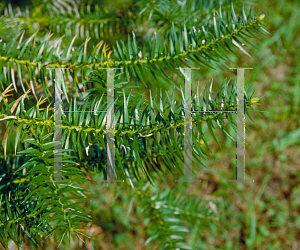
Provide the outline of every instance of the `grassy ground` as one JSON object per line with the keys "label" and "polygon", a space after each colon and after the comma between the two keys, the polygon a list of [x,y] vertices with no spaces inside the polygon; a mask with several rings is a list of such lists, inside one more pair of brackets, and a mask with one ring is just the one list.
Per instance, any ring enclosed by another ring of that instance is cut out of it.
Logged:
{"label": "grassy ground", "polygon": [[[238,183],[231,184],[226,181],[234,178],[235,150],[231,142],[225,141],[225,147],[218,151],[215,159],[208,161],[209,170],[205,172],[205,179],[199,187],[199,195],[206,195],[222,204],[221,209],[223,229],[215,234],[206,236],[207,243],[194,249],[300,249],[300,201],[299,197],[300,143],[300,97],[299,50],[300,40],[296,22],[300,17],[300,2],[282,1],[260,1],[258,10],[265,15],[265,21],[267,29],[271,34],[259,47],[260,51],[252,50],[253,60],[244,59],[237,64],[246,67],[253,67],[253,71],[246,76],[248,82],[254,84],[257,96],[263,96],[260,105],[255,108],[262,110],[261,117],[254,114],[255,124],[248,119],[246,123],[252,134],[246,132],[246,179],[252,179],[256,181],[250,184]],[[215,183],[213,176],[218,176],[219,182]]]}

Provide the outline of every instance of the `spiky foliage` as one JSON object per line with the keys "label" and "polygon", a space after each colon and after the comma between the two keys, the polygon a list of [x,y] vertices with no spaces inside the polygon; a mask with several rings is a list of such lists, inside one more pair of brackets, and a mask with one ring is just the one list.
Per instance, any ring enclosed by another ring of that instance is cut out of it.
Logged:
{"label": "spiky foliage", "polygon": [[2,17],[3,22],[10,22],[15,21],[22,25],[22,28],[31,31],[37,30],[46,31],[51,30],[57,35],[73,36],[77,33],[80,38],[84,38],[92,36],[97,39],[102,38],[108,34],[112,35],[114,33],[126,33],[127,27],[133,23],[135,17],[132,12],[127,12],[126,16],[114,11],[109,11],[105,8],[101,8],[97,5],[84,5],[77,1],[45,1],[44,3],[31,10],[27,9],[21,12],[20,8],[12,9],[11,5],[4,9],[4,14]]}
{"label": "spiky foliage", "polygon": [[[196,11],[199,1],[190,3],[184,2],[180,5],[176,0],[171,7],[162,10],[161,6],[168,5],[174,1],[157,1],[150,6],[141,0],[136,6],[138,15],[131,19],[116,12],[102,12],[95,5],[87,6],[67,1],[46,1],[31,12],[37,15],[47,10],[51,19],[34,17],[21,11],[17,15],[11,10],[5,12],[6,28],[17,20],[24,20],[28,24],[37,22],[42,29],[31,34],[21,31],[11,39],[4,40],[0,45],[0,90],[0,121],[5,124],[1,150],[0,208],[1,213],[0,242],[6,247],[10,238],[18,245],[22,245],[25,234],[37,245],[54,234],[59,235],[59,245],[67,235],[85,236],[79,228],[91,219],[80,204],[85,200],[88,192],[85,183],[91,174],[106,173],[106,129],[107,73],[103,68],[117,67],[121,70],[115,76],[115,136],[116,178],[125,180],[124,184],[135,190],[131,195],[140,201],[138,206],[144,209],[144,216],[148,222],[147,231],[150,237],[145,243],[161,249],[189,249],[185,219],[192,228],[200,219],[208,225],[215,217],[206,215],[196,198],[187,198],[183,200],[173,192],[154,196],[141,186],[141,180],[146,177],[152,185],[158,176],[164,181],[163,174],[182,173],[184,138],[184,94],[169,75],[178,72],[176,68],[195,65],[205,68],[214,68],[223,65],[228,68],[229,54],[235,54],[233,47],[237,47],[248,55],[243,46],[250,43],[248,38],[257,38],[256,34],[265,31],[261,25],[262,16],[257,17],[251,9],[247,11],[242,7],[240,16],[236,15],[232,3],[225,1],[221,6],[204,1]],[[203,128],[205,123],[213,139],[218,142],[214,132],[216,124],[235,142],[225,125],[226,119],[236,132],[235,118],[229,113],[198,113],[199,110],[236,110],[236,81],[223,81],[216,95],[212,92],[212,80],[207,83],[203,96],[198,89],[192,100],[193,142],[194,147],[193,154],[195,161],[203,165],[203,161],[209,154],[208,139]],[[67,68],[62,72],[63,109],[70,112],[62,114],[62,156],[63,178],[67,183],[45,182],[54,178],[53,143],[54,115],[54,68]],[[146,17],[154,24],[162,15],[168,18],[152,38],[145,38],[136,31],[119,40],[111,47],[106,39],[110,29],[116,30],[131,23],[138,28],[140,20]],[[245,94],[246,112],[251,119],[249,112],[257,101],[248,85]],[[65,33],[78,33],[80,38],[85,37],[85,41],[76,45],[76,36],[72,37],[67,45],[55,35]],[[159,96],[146,95],[135,90],[157,88],[161,87]],[[90,35],[98,37],[103,36],[104,40],[89,47]],[[107,29],[98,29],[102,19],[108,18]],[[204,19],[200,23],[192,17],[199,15]],[[176,89],[180,91],[179,97],[175,95]],[[167,91],[173,85],[173,92]],[[220,8],[219,12],[213,8]]]}

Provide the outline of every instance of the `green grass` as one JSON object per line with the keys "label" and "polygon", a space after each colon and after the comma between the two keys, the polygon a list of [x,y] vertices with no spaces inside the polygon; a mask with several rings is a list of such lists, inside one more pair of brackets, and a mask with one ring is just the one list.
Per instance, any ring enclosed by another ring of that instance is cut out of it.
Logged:
{"label": "green grass", "polygon": [[222,229],[217,231],[213,236],[209,234],[205,237],[207,244],[202,244],[199,249],[298,249],[297,243],[300,247],[300,236],[299,225],[300,219],[299,191],[299,173],[300,167],[299,163],[300,147],[299,124],[300,120],[299,103],[299,45],[300,41],[299,34],[296,30],[300,14],[300,2],[280,1],[260,1],[257,7],[261,13],[265,14],[266,28],[272,35],[264,39],[258,50],[252,49],[253,61],[243,57],[238,63],[242,67],[253,67],[252,71],[246,77],[246,81],[254,85],[256,96],[263,96],[259,105],[255,109],[262,110],[261,117],[255,114],[255,124],[248,119],[246,123],[252,134],[246,132],[246,179],[252,179],[256,181],[250,184],[238,183],[231,184],[226,181],[234,176],[235,155],[233,142],[223,143],[224,147],[218,150],[215,159],[209,160],[205,178],[196,190],[200,197],[206,194],[210,186],[215,185],[211,180],[211,175],[219,176],[218,188],[212,193],[208,192],[209,197],[223,204],[220,208]]}

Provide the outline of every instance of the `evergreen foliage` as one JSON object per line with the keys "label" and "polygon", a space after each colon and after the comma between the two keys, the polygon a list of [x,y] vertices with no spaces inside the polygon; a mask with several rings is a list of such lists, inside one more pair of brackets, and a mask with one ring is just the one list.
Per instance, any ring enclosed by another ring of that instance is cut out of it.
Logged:
{"label": "evergreen foliage", "polygon": [[[2,35],[0,46],[0,121],[5,124],[2,141],[0,160],[0,242],[6,249],[11,238],[17,246],[23,245],[25,234],[37,248],[49,237],[57,234],[59,246],[66,238],[77,236],[79,240],[87,237],[80,228],[91,220],[89,212],[81,206],[89,191],[86,184],[93,174],[106,176],[106,115],[106,111],[107,73],[103,68],[121,68],[115,76],[115,135],[116,179],[125,180],[124,185],[132,189],[132,196],[139,200],[137,206],[142,208],[145,219],[150,224],[145,228],[149,237],[145,244],[151,249],[189,249],[187,234],[189,230],[200,222],[208,227],[218,218],[197,198],[187,196],[174,190],[161,194],[154,194],[141,183],[147,179],[152,185],[158,176],[164,181],[163,175],[182,173],[184,138],[184,93],[169,75],[180,73],[176,68],[194,65],[203,68],[219,68],[231,62],[230,55],[236,55],[234,46],[250,57],[244,46],[253,44],[248,40],[266,32],[262,26],[263,15],[257,16],[251,7],[248,11],[240,2],[224,0],[222,4],[217,1],[181,1],[170,0],[148,1],[141,0],[136,4],[129,4],[127,13],[101,8],[94,4],[87,4],[83,1],[50,1],[41,2],[31,9],[17,8],[3,5],[0,31]],[[192,115],[193,126],[192,136],[194,145],[193,156],[198,163],[203,165],[202,160],[209,156],[208,139],[203,130],[203,123],[207,124],[212,138],[218,142],[214,132],[216,125],[235,142],[225,125],[226,119],[236,132],[236,117],[230,113],[194,113]],[[69,68],[62,73],[63,109],[70,112],[62,114],[62,153],[63,179],[69,181],[65,183],[45,182],[54,178],[54,162],[53,158],[54,100],[54,68]],[[212,90],[212,81],[207,82],[204,93],[196,92],[192,99],[192,110],[236,110],[236,80],[224,80],[215,96]],[[247,86],[245,93],[245,104],[247,116],[257,100],[251,88]],[[158,97],[150,95],[148,100],[139,89],[161,89]],[[155,28],[155,35],[151,36],[138,28],[141,22],[147,22],[149,30]],[[109,39],[116,34],[120,37],[111,47]],[[180,91],[181,101],[176,100],[175,91]],[[15,29],[16,34],[9,34],[7,29]],[[240,8],[240,15],[236,15],[235,8]],[[178,76],[184,80],[183,72]],[[89,93],[82,97],[82,92]]]}

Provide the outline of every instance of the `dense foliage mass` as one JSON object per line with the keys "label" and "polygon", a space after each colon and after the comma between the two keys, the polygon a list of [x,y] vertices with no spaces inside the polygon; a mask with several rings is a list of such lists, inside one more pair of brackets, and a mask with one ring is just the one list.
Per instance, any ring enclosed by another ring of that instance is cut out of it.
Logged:
{"label": "dense foliage mass", "polygon": [[[89,243],[83,229],[92,218],[84,206],[91,184],[106,177],[106,134],[107,68],[118,68],[114,77],[115,91],[115,157],[116,179],[124,181],[119,188],[133,197],[146,223],[144,227],[148,236],[145,245],[151,249],[190,249],[188,233],[192,227],[210,228],[218,221],[217,214],[198,198],[188,196],[181,190],[170,190],[163,193],[153,193],[148,187],[168,174],[182,174],[184,139],[184,93],[177,80],[183,81],[185,75],[176,69],[182,67],[229,68],[228,63],[233,63],[230,57],[236,55],[236,48],[250,56],[244,47],[251,44],[250,39],[257,38],[257,34],[266,32],[261,23],[263,15],[257,16],[253,10],[236,1],[177,1],[173,0],[141,1],[135,4],[125,2],[128,11],[114,10],[82,1],[55,1],[49,0],[18,8],[11,4],[2,4],[0,56],[0,120],[3,125],[0,165],[0,242],[5,249],[11,240],[20,247],[28,237],[32,245],[38,248],[51,238],[56,239],[59,246],[72,238]],[[193,155],[195,162],[203,165],[202,160],[210,155],[206,127],[214,140],[218,142],[214,132],[217,126],[234,141],[225,124],[225,120],[236,131],[236,117],[230,113],[202,113],[192,112]],[[212,90],[212,80],[208,80],[203,94],[198,88],[192,99],[192,111],[207,110],[236,110],[236,80],[225,80],[214,94]],[[63,179],[69,182],[46,182],[54,179],[54,148],[57,142],[53,141],[55,120],[54,109],[55,71],[62,67],[62,108],[67,111],[62,113],[62,159]],[[251,88],[246,84],[245,103],[247,115],[257,101]],[[178,78],[170,77],[176,73]]]}

